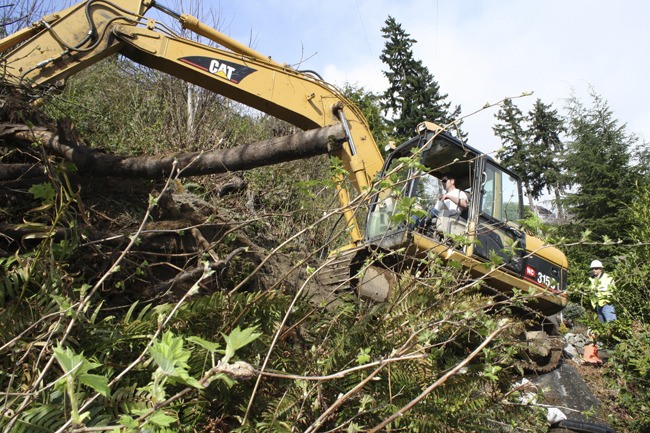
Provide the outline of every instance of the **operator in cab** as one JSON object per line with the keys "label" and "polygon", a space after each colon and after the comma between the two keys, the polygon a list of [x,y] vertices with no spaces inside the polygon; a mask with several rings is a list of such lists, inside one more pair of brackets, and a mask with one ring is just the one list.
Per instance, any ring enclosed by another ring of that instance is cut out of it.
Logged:
{"label": "operator in cab", "polygon": [[456,179],[450,175],[446,175],[440,180],[446,193],[438,197],[440,198],[431,212],[434,216],[442,215],[451,216],[458,215],[469,207],[469,200],[467,194],[456,186]]}

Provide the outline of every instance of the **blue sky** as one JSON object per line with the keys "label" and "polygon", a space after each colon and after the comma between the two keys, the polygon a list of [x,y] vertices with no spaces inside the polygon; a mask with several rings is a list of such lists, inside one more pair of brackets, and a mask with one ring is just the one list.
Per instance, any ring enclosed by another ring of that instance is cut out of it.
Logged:
{"label": "blue sky", "polygon": [[[381,30],[388,15],[392,15],[417,42],[412,51],[427,66],[452,104],[460,104],[464,115],[480,110],[485,104],[530,92],[535,93],[516,102],[524,110],[528,110],[537,98],[563,112],[566,98],[574,94],[587,103],[590,86],[607,101],[618,120],[628,124],[628,132],[636,134],[643,140],[650,141],[650,87],[647,82],[650,71],[650,57],[645,50],[650,38],[650,3],[634,0],[605,1],[601,0],[349,0],[314,1],[274,0],[204,1],[197,7],[195,1],[159,0],[174,9],[194,14],[225,33],[282,63],[319,72],[327,81],[339,85],[348,82],[376,92],[382,92],[387,85],[381,71],[386,67],[378,60],[384,45]],[[473,146],[488,152],[498,149],[499,143],[491,132],[497,107],[466,117],[464,125]]]}
{"label": "blue sky", "polygon": [[[630,132],[650,142],[650,87],[647,82],[650,71],[650,58],[644,50],[650,40],[650,4],[639,1],[558,0],[532,1],[500,0],[422,0],[390,1],[380,0],[278,1],[254,1],[216,2],[213,10],[219,13],[221,30],[239,40],[252,43],[255,49],[281,62],[319,71],[327,81],[337,84],[351,82],[380,93],[386,86],[381,70],[386,68],[379,60],[384,42],[380,31],[388,15],[392,15],[417,42],[413,52],[429,69],[453,104],[461,104],[464,115],[478,110],[486,103],[532,91],[533,95],[517,101],[526,111],[537,98],[563,111],[567,98],[574,94],[587,102],[590,85],[608,102],[616,118],[627,125]],[[497,149],[499,145],[491,130],[497,108],[477,113],[464,121],[473,145],[487,151]]]}

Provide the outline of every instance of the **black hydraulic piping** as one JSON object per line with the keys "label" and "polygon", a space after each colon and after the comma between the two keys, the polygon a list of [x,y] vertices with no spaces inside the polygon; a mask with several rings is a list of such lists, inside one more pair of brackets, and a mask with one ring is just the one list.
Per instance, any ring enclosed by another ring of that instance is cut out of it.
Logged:
{"label": "black hydraulic piping", "polygon": [[176,12],[154,0],[151,4],[152,7],[161,11],[173,17],[178,20],[182,19],[181,18],[181,14]]}

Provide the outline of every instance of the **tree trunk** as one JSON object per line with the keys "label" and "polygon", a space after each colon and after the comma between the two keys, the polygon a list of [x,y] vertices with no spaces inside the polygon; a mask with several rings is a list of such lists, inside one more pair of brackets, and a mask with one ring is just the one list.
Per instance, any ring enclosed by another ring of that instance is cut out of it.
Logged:
{"label": "tree trunk", "polygon": [[532,212],[537,215],[537,207],[534,201],[533,196],[529,191],[527,187],[526,190],[526,195]]}
{"label": "tree trunk", "polygon": [[[85,173],[97,176],[108,176],[148,178],[152,179],[169,176],[176,162],[180,177],[195,176],[244,170],[321,155],[340,148],[346,137],[342,125],[335,125],[307,131],[228,149],[222,149],[203,152],[185,153],[161,157],[133,157],[105,154],[86,146],[68,122],[60,122],[58,135],[43,128],[32,128],[22,125],[0,125],[0,137],[31,143],[37,141],[75,164],[79,173]],[[0,180],[16,179],[16,171],[32,169],[34,173],[43,173],[43,168],[23,165],[17,170],[8,165],[0,165]],[[2,177],[3,172],[10,178]]]}
{"label": "tree trunk", "polygon": [[563,220],[564,216],[564,213],[563,208],[561,202],[561,196],[560,191],[561,191],[559,187],[555,187],[554,189],[555,195],[555,201],[557,208],[557,215],[559,220]]}
{"label": "tree trunk", "polygon": [[195,90],[194,85],[188,82],[187,93],[187,137],[195,137],[195,117],[197,101],[197,96]]}

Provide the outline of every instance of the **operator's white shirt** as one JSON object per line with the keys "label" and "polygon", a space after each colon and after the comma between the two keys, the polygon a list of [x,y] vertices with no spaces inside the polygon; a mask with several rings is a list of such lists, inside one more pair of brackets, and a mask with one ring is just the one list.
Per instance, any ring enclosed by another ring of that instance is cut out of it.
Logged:
{"label": "operator's white shirt", "polygon": [[[453,201],[449,197],[444,200],[440,200],[436,203],[435,208],[439,211],[447,210],[451,213],[455,213],[460,212],[459,206]],[[446,193],[446,195],[456,198],[460,200],[468,200],[467,194],[463,191],[457,188],[453,190]]]}

